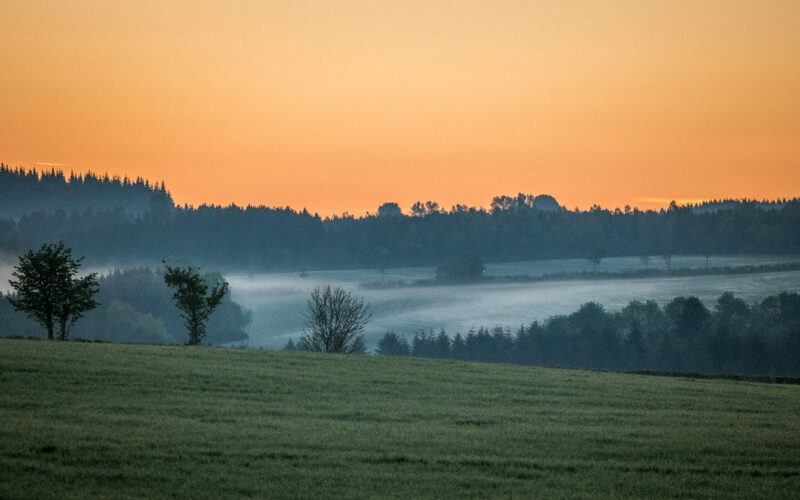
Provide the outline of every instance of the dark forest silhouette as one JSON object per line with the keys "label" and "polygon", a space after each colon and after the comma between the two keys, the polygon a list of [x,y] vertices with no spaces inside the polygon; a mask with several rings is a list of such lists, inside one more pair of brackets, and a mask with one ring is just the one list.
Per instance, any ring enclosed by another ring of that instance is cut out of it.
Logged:
{"label": "dark forest silhouette", "polygon": [[62,210],[67,213],[89,209],[102,211],[120,209],[131,215],[141,215],[149,210],[173,206],[173,202],[163,183],[157,184],[141,178],[112,177],[90,173],[83,175],[72,173],[68,175],[61,171],[53,169],[40,171],[13,168],[0,164],[0,218],[18,218],[24,215],[38,212],[49,213]]}
{"label": "dark forest silhouette", "polygon": [[606,209],[596,206],[584,211],[561,208],[551,196],[496,196],[488,209],[457,205],[446,211],[433,201],[415,203],[410,214],[402,214],[396,204],[387,203],[374,213],[361,217],[346,215],[325,218],[289,208],[221,206],[176,207],[164,185],[102,176],[66,176],[56,171],[42,174],[4,167],[0,171],[0,215],[0,251],[14,256],[49,241],[62,241],[92,262],[138,259],[187,258],[210,265],[265,270],[320,269],[436,265],[449,257],[473,252],[487,262],[563,258],[587,258],[596,248],[602,248],[605,256],[649,256],[668,262],[673,254],[800,254],[800,199],[772,201],[732,200],[685,206],[672,205],[663,210]]}
{"label": "dark forest silhouette", "polygon": [[461,360],[616,370],[651,370],[665,372],[729,373],[759,375],[800,376],[800,294],[785,292],[750,305],[729,292],[720,296],[710,311],[697,297],[677,297],[662,307],[654,301],[634,301],[618,312],[607,311],[599,304],[590,301],[573,314],[556,316],[518,328],[514,333],[508,327],[482,328],[450,337],[445,332],[421,331],[409,338],[390,331],[381,338],[377,347],[377,354]]}

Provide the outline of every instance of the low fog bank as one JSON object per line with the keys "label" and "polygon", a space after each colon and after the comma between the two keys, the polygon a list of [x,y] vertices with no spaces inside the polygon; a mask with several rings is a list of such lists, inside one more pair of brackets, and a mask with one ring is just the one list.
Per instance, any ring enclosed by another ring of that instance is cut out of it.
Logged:
{"label": "low fog bank", "polygon": [[[613,280],[577,280],[522,283],[496,283],[427,287],[410,287],[375,289],[363,288],[362,284],[380,282],[408,282],[435,277],[435,267],[379,269],[337,271],[308,271],[303,278],[297,273],[256,274],[239,272],[225,272],[225,277],[231,284],[231,299],[252,312],[252,321],[246,330],[250,337],[246,344],[254,347],[281,348],[289,338],[298,338],[304,327],[304,305],[313,287],[328,284],[342,287],[369,303],[374,314],[365,334],[371,350],[379,338],[389,330],[410,338],[421,329],[446,329],[448,334],[465,333],[471,328],[500,326],[513,328],[555,315],[572,313],[586,302],[598,302],[611,311],[619,310],[633,300],[656,300],[662,305],[678,295],[697,295],[709,307],[723,293],[729,291],[750,302],[784,291],[798,291],[800,287],[800,271],[791,271],[755,274]],[[541,275],[550,273],[591,271],[593,265],[582,259],[486,264],[486,275],[493,276]],[[800,261],[797,256],[722,256],[708,258],[708,265],[719,267],[750,265],[766,265]],[[603,259],[600,271],[625,271],[645,268],[637,257]],[[701,268],[707,265],[704,256],[674,256],[671,268]],[[15,260],[5,260],[0,262],[0,291],[7,292]],[[85,268],[85,272],[107,273],[115,267],[128,268],[133,264],[96,268]],[[663,268],[665,264],[661,258],[650,257],[649,268]]]}
{"label": "low fog bank", "polygon": [[[513,328],[555,315],[572,313],[586,302],[594,301],[613,311],[620,309],[633,300],[655,300],[663,305],[676,296],[695,294],[709,306],[724,292],[729,291],[750,302],[784,291],[797,291],[800,286],[800,271],[741,275],[618,280],[560,281],[512,284],[508,283],[454,286],[416,287],[373,290],[359,288],[359,279],[368,270],[355,274],[335,273],[310,273],[305,279],[293,274],[251,275],[228,274],[234,300],[253,311],[252,323],[249,328],[249,345],[276,348],[282,347],[289,338],[295,338],[302,333],[304,319],[302,314],[309,292],[316,286],[327,284],[342,286],[369,302],[374,315],[366,331],[368,346],[372,348],[379,337],[389,330],[410,337],[421,329],[446,329],[451,336],[482,326],[508,326]],[[392,274],[387,270],[386,279]]]}
{"label": "low fog bank", "polygon": [[[435,267],[408,267],[404,268],[370,269],[315,271],[308,271],[307,275],[315,281],[340,284],[342,286],[357,287],[365,283],[388,282],[412,282],[416,280],[431,279],[435,276]],[[559,259],[496,263],[485,263],[485,276],[541,276],[554,273],[576,273],[593,271],[595,266],[585,259]],[[701,256],[673,256],[671,262],[671,269],[685,268],[698,269],[708,266],[717,267],[756,266],[800,262],[800,255],[777,255],[775,256],[712,256],[708,258]],[[156,269],[161,264],[149,261],[125,261],[83,266],[81,275],[93,272],[105,274],[117,269],[143,268]],[[615,257],[603,259],[599,267],[599,271],[614,272],[622,272],[646,269],[638,257]],[[0,293],[7,293],[11,290],[9,282],[14,265],[18,262],[17,257],[0,254]],[[261,273],[255,274],[238,270],[234,267],[229,269],[221,269],[199,263],[206,270],[221,270],[224,275],[249,276],[274,276],[282,279],[296,275],[292,273]],[[651,269],[667,269],[664,260],[659,257],[651,256],[647,267]],[[242,286],[250,286],[242,281]]]}
{"label": "low fog bank", "polygon": [[[560,259],[486,264],[486,275],[491,276],[516,276],[520,275],[539,276],[555,273],[571,273],[590,272],[594,270],[594,266],[586,259]],[[708,266],[722,268],[727,267],[771,265],[800,262],[800,255],[724,256],[706,256],[684,255],[680,256],[671,256],[670,269],[701,269]],[[659,256],[649,256],[647,264],[643,263],[639,257],[624,257],[604,258],[599,266],[598,271],[615,272],[628,272],[646,269],[668,269],[665,260]]]}

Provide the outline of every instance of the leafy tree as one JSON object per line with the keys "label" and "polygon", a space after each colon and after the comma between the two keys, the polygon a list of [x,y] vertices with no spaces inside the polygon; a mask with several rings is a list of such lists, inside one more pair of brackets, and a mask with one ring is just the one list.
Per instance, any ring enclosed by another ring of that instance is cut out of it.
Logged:
{"label": "leafy tree", "polygon": [[605,252],[601,246],[595,246],[587,258],[589,262],[593,264],[594,273],[597,273],[599,267],[602,260],[605,256]]}
{"label": "leafy tree", "polygon": [[395,202],[386,202],[381,205],[378,209],[377,215],[380,217],[397,217],[402,215],[402,211],[399,205]]}
{"label": "leafy tree", "polygon": [[[162,339],[165,343],[180,343],[186,341],[186,329],[181,313],[172,300],[173,292],[165,283],[163,273],[143,268],[130,268],[123,271],[115,270],[99,278],[100,290],[97,295],[97,300],[103,304],[76,325],[71,336],[109,340],[122,340],[134,342],[158,342],[158,335],[153,335],[154,331],[142,331],[141,335],[120,337],[116,331],[110,331],[103,318],[119,313],[119,309],[113,312],[107,311],[115,301],[128,304],[139,313],[150,315],[162,322],[168,335]],[[250,312],[231,300],[231,295],[227,293],[208,320],[203,343],[216,344],[245,340],[249,337],[246,332],[247,325],[251,320]],[[203,276],[209,287],[223,279],[218,273],[204,272]]]}
{"label": "leafy tree", "polygon": [[182,313],[182,317],[189,334],[188,345],[199,345],[206,333],[206,323],[213,311],[222,301],[229,289],[228,283],[220,278],[209,291],[209,284],[197,271],[190,266],[185,269],[178,267],[171,267],[165,264],[166,268],[164,279],[168,287],[177,289],[172,296]]}
{"label": "leafy tree", "polygon": [[687,297],[676,297],[665,306],[665,311],[670,319],[674,329],[675,336],[684,339],[695,339],[704,333],[710,318],[710,314],[704,305],[697,297],[691,296]]}
{"label": "leafy tree", "polygon": [[734,296],[733,292],[724,292],[717,300],[714,307],[717,314],[717,322],[728,328],[732,328],[736,325],[745,325],[749,318],[751,312],[747,303],[743,300]]}
{"label": "leafy tree", "polygon": [[443,212],[437,202],[432,201],[428,201],[424,203],[417,201],[412,205],[411,212],[412,216],[419,217],[423,217],[429,215],[437,214]]}
{"label": "leafy tree", "polygon": [[366,350],[362,333],[371,317],[368,305],[364,304],[363,299],[354,298],[350,293],[338,287],[332,289],[329,285],[323,288],[317,287],[312,291],[311,296],[306,305],[306,323],[308,330],[300,339],[301,344],[306,350],[314,352],[362,353]]}
{"label": "leafy tree", "polygon": [[558,203],[555,198],[550,195],[542,194],[535,197],[533,201],[534,206],[537,210],[544,211],[557,211],[561,209],[560,205]]}
{"label": "leafy tree", "polygon": [[15,279],[8,281],[17,294],[7,298],[17,311],[23,312],[46,328],[48,339],[54,339],[55,324],[59,325],[58,340],[67,340],[69,333],[69,329],[73,323],[82,317],[85,312],[100,305],[93,298],[99,289],[95,273],[76,278],[83,257],[76,260],[72,258],[71,249],[65,247],[62,241],[57,244],[44,244],[36,253],[31,250],[19,258],[19,263],[12,274]]}
{"label": "leafy tree", "polygon": [[448,258],[436,269],[436,279],[440,281],[468,281],[477,280],[481,278],[484,272],[484,266],[483,261],[479,255],[474,253],[470,253],[461,256]]}

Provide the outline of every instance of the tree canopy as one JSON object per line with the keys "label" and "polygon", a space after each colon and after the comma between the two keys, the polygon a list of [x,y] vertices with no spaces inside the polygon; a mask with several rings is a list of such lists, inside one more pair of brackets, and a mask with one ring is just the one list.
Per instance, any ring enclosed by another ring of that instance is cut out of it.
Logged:
{"label": "tree canopy", "polygon": [[455,257],[451,257],[444,260],[438,267],[436,271],[436,280],[448,282],[471,281],[480,279],[483,275],[484,271],[484,266],[483,261],[479,255],[474,253],[470,253]]}
{"label": "tree canopy", "polygon": [[52,340],[55,336],[55,325],[59,325],[58,340],[68,339],[70,326],[87,312],[100,304],[93,299],[98,290],[98,285],[95,272],[82,277],[77,276],[83,258],[73,259],[71,249],[65,247],[62,241],[57,244],[45,244],[37,251],[30,250],[19,258],[19,262],[12,273],[13,279],[9,281],[16,293],[6,298],[16,310],[23,312],[46,328],[48,338]]}
{"label": "tree canopy", "polygon": [[176,289],[173,296],[177,306],[182,312],[182,316],[189,335],[187,344],[196,345],[201,343],[206,333],[206,323],[214,310],[222,301],[229,289],[229,284],[220,277],[211,287],[211,291],[209,293],[209,284],[199,272],[190,266],[186,268],[172,267],[165,264],[166,270],[164,280],[168,287]]}

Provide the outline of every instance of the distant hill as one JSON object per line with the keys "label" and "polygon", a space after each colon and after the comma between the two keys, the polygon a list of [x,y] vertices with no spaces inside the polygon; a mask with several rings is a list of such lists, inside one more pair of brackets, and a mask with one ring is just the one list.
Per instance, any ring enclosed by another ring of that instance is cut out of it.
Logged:
{"label": "distant hill", "polygon": [[34,169],[12,168],[0,163],[0,218],[16,218],[37,212],[53,213],[60,209],[69,214],[75,211],[82,212],[88,209],[101,211],[121,209],[131,215],[141,215],[149,209],[171,209],[174,205],[171,197],[162,181],[160,185],[141,178],[131,180],[127,177],[120,178],[90,173],[83,175],[71,173],[67,176],[61,170],[39,171]]}

